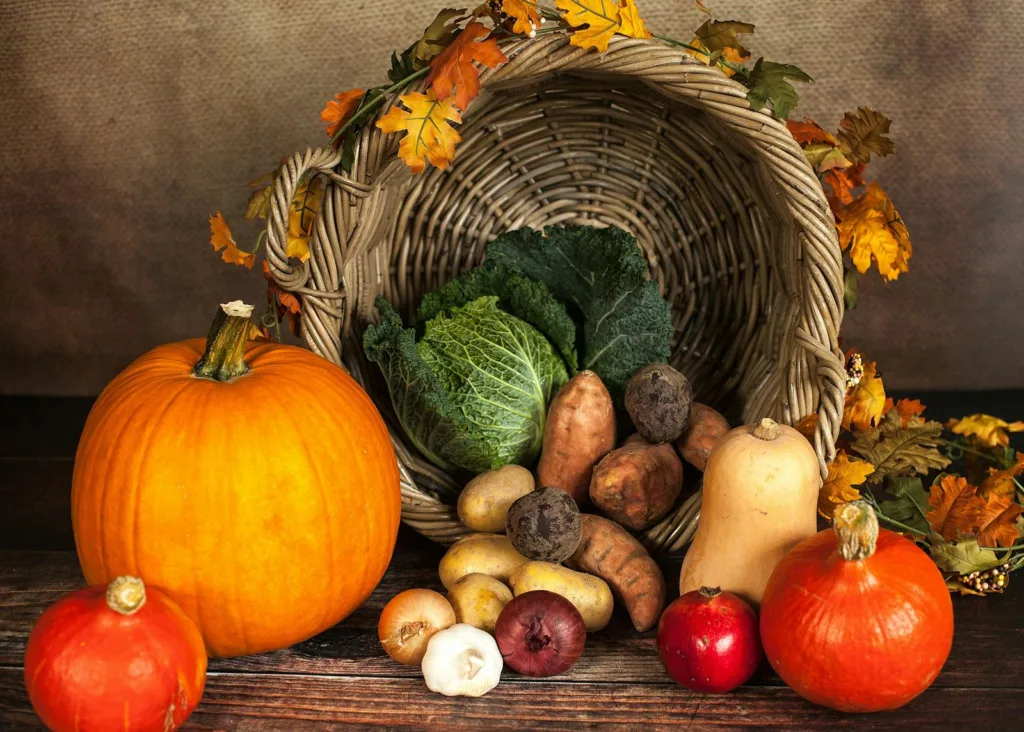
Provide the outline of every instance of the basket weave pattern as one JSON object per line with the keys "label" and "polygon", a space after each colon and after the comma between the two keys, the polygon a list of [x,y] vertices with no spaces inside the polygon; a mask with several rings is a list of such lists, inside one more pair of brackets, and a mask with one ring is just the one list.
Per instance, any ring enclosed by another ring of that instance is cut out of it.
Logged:
{"label": "basket weave pattern", "polygon": [[[341,156],[331,149],[307,150],[288,159],[277,179],[268,225],[268,258],[273,276],[283,288],[303,295],[303,338],[312,350],[349,369],[387,415],[390,402],[361,354],[361,333],[376,317],[372,299],[381,293],[407,318],[423,295],[482,260],[487,243],[502,232],[519,227],[577,223],[619,226],[635,235],[665,296],[672,304],[676,329],[671,362],[693,382],[697,399],[717,407],[734,421],[771,417],[790,424],[815,411],[820,415],[814,445],[824,475],[841,421],[846,375],[836,341],[843,312],[841,254],[829,208],[819,183],[785,125],[764,112],[750,111],[744,87],[679,50],[651,41],[617,37],[604,55],[570,46],[563,32],[503,42],[509,64],[481,75],[484,90],[460,129],[463,138],[451,167],[412,176],[396,155],[399,135],[384,135],[370,123],[361,131],[352,172],[336,172]],[[402,474],[403,520],[434,540],[448,544],[468,532],[451,506],[438,499],[460,488],[403,443],[400,429],[391,428]],[[313,172],[329,179],[310,243],[311,259],[298,267],[285,256],[289,203],[302,175]],[[699,491],[646,533],[645,542],[656,551],[678,550],[691,539],[699,513]]]}

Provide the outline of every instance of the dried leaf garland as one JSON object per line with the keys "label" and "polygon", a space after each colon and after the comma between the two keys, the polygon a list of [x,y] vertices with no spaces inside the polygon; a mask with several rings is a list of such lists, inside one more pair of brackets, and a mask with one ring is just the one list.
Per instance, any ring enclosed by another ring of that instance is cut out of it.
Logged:
{"label": "dried leaf garland", "polygon": [[335,95],[334,99],[328,101],[320,116],[321,121],[325,123],[326,135],[333,138],[336,134],[357,110],[365,93],[365,89],[354,88]]}
{"label": "dried leaf garland", "polygon": [[933,531],[948,541],[958,539],[962,536],[973,532],[979,524],[983,502],[977,494],[977,487],[969,484],[965,478],[953,475],[940,475],[933,484],[929,496],[929,504],[931,508],[926,517]]}
{"label": "dried leaf garland", "polygon": [[464,112],[480,91],[479,72],[473,62],[493,69],[509,60],[499,48],[495,39],[481,23],[475,21],[468,24],[464,30],[439,54],[432,60],[426,82],[440,102],[454,96],[454,105]]}
{"label": "dried leaf garland", "polygon": [[239,249],[222,214],[219,211],[208,219],[211,233],[210,243],[215,251],[221,251],[221,257],[224,262],[245,266],[247,269],[251,269],[255,261],[255,255]]}
{"label": "dried leaf garland", "polygon": [[888,280],[897,280],[900,274],[908,271],[908,262],[913,252],[906,226],[884,191],[875,183],[869,183],[865,193],[840,211],[837,227],[841,248],[849,251],[854,265],[861,274],[865,273],[874,260],[881,275]]}
{"label": "dried leaf garland", "polygon": [[461,136],[449,123],[461,123],[461,115],[455,107],[451,98],[441,101],[436,98],[432,89],[425,94],[412,92],[399,97],[406,110],[395,104],[375,125],[385,133],[406,132],[400,143],[399,156],[414,173],[423,173],[427,162],[441,169],[445,168],[454,157],[456,144],[461,140]]}
{"label": "dried leaf garland", "polygon": [[750,57],[750,51],[744,47],[738,36],[753,33],[756,27],[752,24],[734,20],[728,20],[720,21],[708,19],[695,32],[695,37],[699,42],[702,48],[707,50],[716,58],[731,50],[735,59],[739,62]]}
{"label": "dried leaf garland", "polygon": [[990,447],[1009,446],[1009,437],[1008,432],[1024,432],[1024,422],[1018,421],[1009,423],[997,417],[980,413],[967,416],[960,420],[953,419],[948,422],[947,426],[955,433],[975,439],[983,445]]}
{"label": "dried leaf garland", "polygon": [[875,466],[875,470],[869,478],[869,482],[877,484],[887,477],[897,477],[928,473],[933,470],[946,468],[951,461],[938,450],[943,425],[937,422],[922,422],[904,427],[898,414],[893,411],[885,415],[880,425],[871,431],[858,435],[849,447],[852,451]]}
{"label": "dried leaf garland", "polygon": [[289,223],[286,239],[286,256],[297,258],[304,262],[308,260],[310,253],[308,243],[320,206],[324,188],[322,179],[318,177],[313,179],[304,181],[297,188],[290,207],[289,216]]}
{"label": "dried leaf garland", "polygon": [[538,4],[529,0],[502,0],[501,11],[513,20],[512,32],[519,35],[533,36],[535,32],[543,24]]}
{"label": "dried leaf garland", "polygon": [[911,421],[918,421],[926,408],[918,399],[900,399],[897,403],[890,398],[886,398],[883,409],[886,414],[894,408],[901,419],[903,427],[907,427]]}
{"label": "dried leaf garland", "polygon": [[972,536],[966,536],[956,541],[948,542],[935,533],[929,536],[930,550],[933,559],[940,569],[959,574],[966,574],[977,571],[983,571],[999,565],[1001,561],[992,550],[980,548],[977,539]]}
{"label": "dried leaf garland", "polygon": [[851,459],[844,451],[840,450],[828,467],[828,473],[819,492],[818,505],[818,511],[821,516],[830,520],[835,509],[839,504],[859,499],[862,495],[854,486],[863,484],[867,478],[874,470],[874,466],[867,462],[856,458]]}
{"label": "dried leaf garland", "polygon": [[992,495],[998,495],[1013,498],[1018,488],[1015,478],[1024,475],[1024,453],[1018,452],[1016,456],[1016,463],[1008,468],[1001,470],[994,468],[989,468],[988,475],[979,487],[979,494],[985,497]]}
{"label": "dried leaf garland", "polygon": [[892,121],[885,116],[865,106],[854,112],[847,112],[840,124],[841,128],[838,134],[840,148],[846,157],[857,163],[868,163],[872,155],[885,156],[895,153],[895,145],[887,136]]}
{"label": "dried leaf garland", "polygon": [[890,477],[885,479],[885,491],[895,498],[879,503],[879,510],[884,516],[898,521],[922,534],[928,534],[932,528],[925,517],[930,509],[928,492],[924,490],[922,478],[918,477]]}
{"label": "dried leaf garland", "polygon": [[651,35],[640,16],[634,0],[555,0],[555,7],[561,11],[566,22],[575,29],[570,38],[570,44],[583,48],[595,48],[600,52],[605,52],[612,37],[617,34],[637,38],[650,38]]}
{"label": "dried leaf garland", "polygon": [[789,64],[783,64],[767,61],[763,58],[759,58],[750,73],[747,81],[748,91],[747,98],[753,110],[758,111],[771,102],[775,118],[785,120],[793,107],[797,105],[799,97],[790,80],[802,82],[813,82],[812,78],[796,66]]}
{"label": "dried leaf garland", "polygon": [[866,432],[877,425],[885,413],[885,403],[886,397],[881,375],[877,373],[875,362],[870,362],[863,365],[863,372],[857,384],[847,392],[842,423],[842,427],[848,429],[855,428],[859,431]]}
{"label": "dried leaf garland", "polygon": [[995,546],[1008,547],[1015,544],[1020,535],[1016,522],[1024,512],[1024,507],[1014,501],[1013,495],[1007,496],[996,493],[991,493],[985,498],[979,497],[981,507],[976,532],[979,544],[986,546]]}

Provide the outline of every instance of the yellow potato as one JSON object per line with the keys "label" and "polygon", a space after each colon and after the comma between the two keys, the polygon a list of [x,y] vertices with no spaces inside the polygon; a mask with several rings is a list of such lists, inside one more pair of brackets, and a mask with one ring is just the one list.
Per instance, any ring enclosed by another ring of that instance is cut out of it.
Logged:
{"label": "yellow potato", "polygon": [[447,597],[455,612],[458,623],[466,623],[493,634],[498,616],[507,603],[514,599],[511,590],[498,580],[482,573],[473,573],[464,576],[452,585]]}
{"label": "yellow potato", "polygon": [[560,565],[539,561],[530,561],[520,566],[512,573],[509,582],[515,596],[534,590],[546,590],[562,596],[573,604],[581,614],[588,632],[594,632],[603,629],[609,622],[613,608],[613,598],[609,585],[602,579],[585,573],[574,571]]}
{"label": "yellow potato", "polygon": [[475,531],[497,533],[504,532],[506,515],[509,507],[515,500],[533,491],[535,486],[534,479],[530,471],[518,465],[509,464],[499,469],[486,472],[475,477],[466,485],[459,497],[457,511],[460,519],[466,526]]}
{"label": "yellow potato", "polygon": [[481,573],[495,578],[503,582],[507,582],[511,574],[518,566],[530,560],[518,553],[507,536],[502,534],[471,534],[452,545],[442,558],[439,567],[440,580],[446,589],[451,589],[455,582],[468,574]]}

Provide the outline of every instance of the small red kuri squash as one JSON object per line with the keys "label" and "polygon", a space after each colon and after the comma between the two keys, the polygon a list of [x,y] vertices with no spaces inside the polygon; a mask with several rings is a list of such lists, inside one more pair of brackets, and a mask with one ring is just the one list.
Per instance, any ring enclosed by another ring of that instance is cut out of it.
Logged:
{"label": "small red kuri squash", "polygon": [[812,702],[845,712],[867,712],[896,709],[917,696],[935,680],[950,652],[954,627],[952,603],[942,575],[928,556],[917,545],[893,532],[879,528],[873,509],[862,500],[837,506],[832,526],[803,541],[782,558],[768,582],[761,604],[760,631],[765,654],[780,677],[799,694]]}
{"label": "small red kuri squash", "polygon": [[147,588],[135,577],[117,577],[109,586],[95,585],[68,594],[45,611],[30,634],[25,656],[25,680],[31,703],[42,721],[56,732],[72,731],[81,732],[114,730],[167,732],[180,726],[196,706],[204,689],[207,658],[201,636],[193,623],[169,597],[156,588]]}
{"label": "small red kuri squash", "polygon": [[369,397],[343,369],[297,346],[248,342],[250,306],[231,302],[219,311],[208,338],[161,346],[138,359],[105,388],[89,415],[76,455],[72,495],[72,512],[77,551],[87,581],[101,584],[123,574],[138,576],[166,591],[198,625],[211,656],[228,657],[279,649],[308,638],[336,624],[358,607],[378,584],[392,556],[400,520],[401,502],[397,461],[386,426]]}

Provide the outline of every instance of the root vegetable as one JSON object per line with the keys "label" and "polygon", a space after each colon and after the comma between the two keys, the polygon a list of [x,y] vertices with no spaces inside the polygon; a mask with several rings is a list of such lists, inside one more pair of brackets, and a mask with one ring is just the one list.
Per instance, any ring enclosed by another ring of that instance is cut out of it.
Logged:
{"label": "root vegetable", "polygon": [[507,534],[518,552],[527,558],[558,563],[563,561],[573,554],[580,542],[581,532],[580,512],[574,500],[566,493],[555,488],[546,488],[523,496],[509,508],[506,523]]}
{"label": "root vegetable", "polygon": [[471,534],[461,539],[450,547],[441,560],[439,567],[439,573],[442,584],[449,590],[463,576],[473,573],[483,573],[505,583],[515,569],[529,560],[517,552],[509,538],[503,534]]}
{"label": "root vegetable", "polygon": [[494,632],[496,622],[505,605],[513,599],[512,591],[497,579],[481,573],[473,573],[463,577],[454,583],[448,594],[448,600],[454,610],[458,623],[465,623],[490,633]]}
{"label": "root vegetable", "polygon": [[730,429],[729,424],[723,416],[712,408],[706,405],[694,402],[691,408],[689,426],[675,442],[676,447],[683,458],[703,473],[712,449],[722,436],[728,433]]}
{"label": "root vegetable", "polygon": [[460,623],[437,633],[430,639],[421,666],[425,683],[430,690],[448,696],[464,696],[477,697],[487,693],[498,684],[503,666],[503,659],[494,638],[484,631],[467,624]]}
{"label": "root vegetable", "polygon": [[475,531],[491,533],[499,533],[505,530],[506,515],[510,505],[518,499],[534,490],[535,485],[533,476],[529,470],[518,465],[510,464],[496,470],[488,471],[475,477],[465,487],[458,498],[457,509],[460,520],[469,528]]}
{"label": "root vegetable", "polygon": [[538,482],[543,487],[554,487],[566,492],[579,504],[586,501],[594,467],[601,458],[614,448],[616,439],[615,413],[611,396],[601,380],[593,371],[585,370],[573,377],[558,393],[550,405],[546,422],[541,456],[537,470]]}
{"label": "root vegetable", "polygon": [[667,443],[653,445],[640,438],[631,438],[623,446],[610,453],[596,466],[590,488],[590,498],[600,511],[621,525],[634,530],[646,529],[662,518],[672,509],[682,490],[683,477],[682,464],[672,445]]}
{"label": "root vegetable", "polygon": [[582,518],[582,539],[579,547],[567,563],[573,568],[598,576],[609,584],[616,598],[625,606],[636,629],[641,632],[649,630],[655,626],[665,606],[666,584],[661,570],[642,545],[630,533],[614,522],[599,516],[584,514]]}
{"label": "root vegetable", "polygon": [[518,673],[535,677],[547,677],[557,675],[569,669],[582,654],[586,639],[586,626],[578,610],[566,599],[550,591],[539,590],[524,593],[511,601],[501,613],[495,631],[495,637],[505,663]]}
{"label": "root vegetable", "polygon": [[624,399],[625,407],[638,432],[646,439],[655,444],[675,441],[688,426],[692,399],[692,388],[685,376],[667,364],[651,364],[637,371],[631,378],[627,386]]}
{"label": "root vegetable", "polygon": [[419,665],[425,653],[429,640],[436,633],[455,624],[457,616],[448,601],[438,593],[428,589],[411,589],[398,594],[389,601],[382,611],[378,624],[378,637],[386,653],[399,664]]}
{"label": "root vegetable", "polygon": [[609,586],[603,579],[547,562],[531,561],[516,569],[509,581],[515,597],[536,590],[548,590],[563,597],[573,604],[582,616],[588,632],[594,632],[603,629],[609,622],[613,608],[613,597]]}

